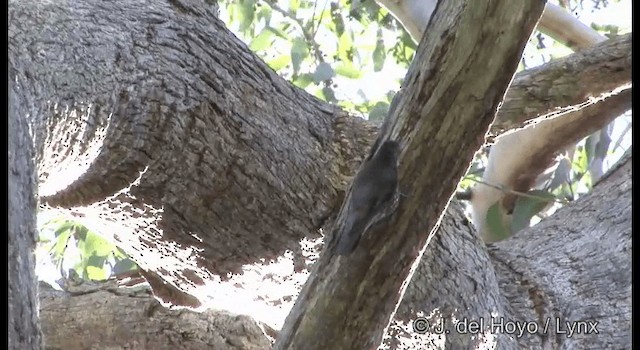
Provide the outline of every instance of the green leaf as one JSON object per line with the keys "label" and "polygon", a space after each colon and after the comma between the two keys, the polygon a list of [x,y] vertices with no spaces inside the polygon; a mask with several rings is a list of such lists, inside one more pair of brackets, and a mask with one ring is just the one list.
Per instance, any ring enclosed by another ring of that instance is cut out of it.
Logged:
{"label": "green leaf", "polygon": [[269,26],[269,24],[271,20],[272,15],[272,11],[270,7],[268,6],[261,6],[261,8],[257,13],[256,17],[259,19],[264,19],[265,27]]}
{"label": "green leaf", "polygon": [[254,51],[261,51],[266,49],[272,45],[273,41],[274,33],[266,28],[261,31],[259,35],[254,38],[250,43],[249,48]]}
{"label": "green leaf", "polygon": [[263,29],[270,31],[278,37],[283,39],[287,41],[288,43],[290,40],[290,39],[286,32],[285,32],[281,29],[275,27],[267,26]]}
{"label": "green leaf", "polygon": [[585,149],[585,147],[579,146],[576,149],[576,155],[577,159],[575,160],[573,164],[574,170],[575,172],[581,175],[585,173],[586,173],[588,166],[587,153]]}
{"label": "green leaf", "polygon": [[242,0],[238,3],[240,10],[240,31],[245,32],[249,29],[254,20],[255,14],[255,0]]}
{"label": "green leaf", "polygon": [[383,67],[385,62],[386,56],[386,52],[383,41],[382,37],[382,33],[381,29],[378,29],[377,36],[376,45],[373,53],[374,71],[379,72]]}
{"label": "green leaf", "polygon": [[293,84],[303,89],[304,89],[310,84],[315,81],[314,80],[312,74],[305,73],[300,75],[295,79],[293,80]]}
{"label": "green leaf", "polygon": [[371,121],[379,121],[384,120],[384,119],[388,113],[390,105],[385,102],[381,101],[376,103],[369,113],[369,118],[367,118]]}
{"label": "green leaf", "polygon": [[353,56],[353,42],[350,33],[346,32],[339,37],[338,46],[338,50],[337,54],[339,59],[346,63],[351,63]]}
{"label": "green leaf", "polygon": [[290,0],[289,3],[289,10],[291,14],[295,15],[298,10],[300,6],[300,1],[298,0]]}
{"label": "green leaf", "polygon": [[112,269],[112,274],[116,275],[119,274],[130,271],[138,270],[138,266],[132,260],[128,258],[124,258],[126,259],[121,259],[117,261],[116,262]]}
{"label": "green leaf", "polygon": [[268,65],[276,72],[287,66],[287,65],[291,63],[291,59],[289,55],[281,55],[267,62]]}
{"label": "green leaf", "polygon": [[361,71],[354,66],[352,62],[348,61],[345,61],[336,67],[335,72],[336,74],[352,79],[359,79],[362,75]]}
{"label": "green leaf", "polygon": [[540,198],[536,198],[519,196],[516,199],[515,205],[512,217],[512,233],[517,232],[529,226],[532,217],[537,214],[554,200],[555,196],[549,192],[538,190],[533,190],[527,193]]}
{"label": "green leaf", "polygon": [[88,231],[86,238],[82,241],[78,241],[78,247],[80,251],[83,256],[90,256],[94,255],[105,256],[109,255],[115,248],[115,246],[106,240],[94,233]]}
{"label": "green leaf", "polygon": [[72,229],[75,225],[75,223],[71,221],[65,221],[57,227],[54,231],[55,237],[58,237],[63,234],[67,234],[67,230],[70,234]]}
{"label": "green leaf", "polygon": [[302,38],[297,37],[293,41],[291,52],[291,60],[293,65],[294,73],[295,74],[299,73],[301,63],[303,59],[307,57],[309,53],[309,50],[306,41]]}
{"label": "green leaf", "polygon": [[325,101],[330,102],[335,102],[337,101],[333,89],[327,86],[324,86],[321,91]]}
{"label": "green leaf", "polygon": [[63,257],[67,247],[67,245],[73,231],[68,227],[67,229],[63,230],[58,233],[56,230],[57,236],[54,244],[50,250],[49,250],[53,257],[56,261]]}
{"label": "green leaf", "polygon": [[86,259],[86,266],[93,266],[99,268],[103,268],[108,257],[109,256],[104,256],[95,254],[90,256]]}
{"label": "green leaf", "polygon": [[93,266],[87,266],[85,273],[87,279],[94,281],[103,281],[107,279],[108,278],[107,271],[105,268],[100,268]]}
{"label": "green leaf", "polygon": [[338,9],[334,8],[338,6],[332,2],[331,5],[332,9],[331,13],[332,21],[335,26],[335,32],[338,37],[342,36],[344,34],[345,28],[344,20],[341,14]]}
{"label": "green leaf", "polygon": [[333,69],[329,64],[325,62],[321,62],[316,68],[316,69],[313,75],[313,78],[316,83],[322,82],[330,79],[334,77],[335,73]]}
{"label": "green leaf", "polygon": [[501,205],[500,200],[491,206],[487,211],[486,218],[486,222],[487,228],[490,232],[492,236],[499,240],[509,237],[509,231],[506,226],[503,220],[504,214],[503,216],[504,210]]}

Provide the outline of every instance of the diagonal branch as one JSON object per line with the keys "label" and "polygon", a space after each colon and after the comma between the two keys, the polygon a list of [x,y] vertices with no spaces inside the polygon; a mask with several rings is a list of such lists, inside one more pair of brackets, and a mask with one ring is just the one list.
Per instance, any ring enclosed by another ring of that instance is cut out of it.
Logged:
{"label": "diagonal branch", "polygon": [[587,108],[605,98],[614,90],[628,86],[631,82],[632,37],[629,33],[598,44],[590,48],[559,59],[553,60],[546,64],[516,74],[509,88],[492,127],[494,133],[522,126],[523,123],[537,118],[544,119],[574,110],[577,105],[583,108]]}
{"label": "diagonal branch", "polygon": [[401,158],[399,172],[401,192],[411,194],[401,201],[394,216],[385,224],[366,232],[355,251],[344,257],[337,257],[326,247],[288,317],[276,345],[275,349],[372,349],[377,347],[413,272],[415,265],[436,227],[456,187],[457,181],[466,171],[473,156],[484,141],[484,136],[516,68],[523,49],[544,7],[544,3],[536,0],[514,2],[505,0],[488,2],[452,0],[439,3],[427,30],[434,35],[424,36],[405,81],[404,92],[400,94],[397,106],[386,122],[389,126],[379,137],[399,140],[406,145]]}

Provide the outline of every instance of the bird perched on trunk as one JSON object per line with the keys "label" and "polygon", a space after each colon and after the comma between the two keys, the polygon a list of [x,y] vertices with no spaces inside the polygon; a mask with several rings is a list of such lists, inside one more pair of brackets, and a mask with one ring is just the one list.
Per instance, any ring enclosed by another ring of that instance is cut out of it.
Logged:
{"label": "bird perched on trunk", "polygon": [[372,222],[374,218],[393,202],[397,189],[397,167],[400,145],[395,141],[389,140],[383,142],[375,154],[366,160],[356,175],[351,188],[351,194],[347,207],[346,217],[337,237],[336,252],[341,255],[349,254],[354,250],[364,232]]}

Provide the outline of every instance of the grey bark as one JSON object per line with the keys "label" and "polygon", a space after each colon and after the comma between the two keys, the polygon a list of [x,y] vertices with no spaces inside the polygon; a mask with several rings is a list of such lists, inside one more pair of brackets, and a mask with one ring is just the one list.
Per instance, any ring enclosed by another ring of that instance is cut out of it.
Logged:
{"label": "grey bark", "polygon": [[[594,187],[591,193],[564,207],[538,224],[522,231],[502,242],[485,246],[457,205],[452,205],[445,216],[437,234],[427,248],[398,310],[393,329],[397,334],[417,338],[411,343],[420,348],[434,348],[434,344],[448,344],[449,348],[456,349],[483,342],[496,344],[498,349],[629,349],[631,342],[631,198],[632,190],[630,153]],[[524,332],[521,337],[513,337],[497,332],[488,332],[482,337],[455,332],[453,318],[471,323],[484,320],[486,328],[493,321],[515,322],[519,325],[534,325],[539,332]],[[433,324],[444,323],[452,333],[447,337],[431,332],[418,336],[412,331],[401,327],[402,322],[413,322],[419,314],[432,316],[428,318]],[[580,333],[569,336],[569,325],[576,327],[587,326]],[[589,326],[597,321],[595,332]]]}
{"label": "grey bark", "polygon": [[[522,127],[523,123],[530,123],[536,120],[557,117],[581,109],[583,113],[589,113],[594,116],[591,123],[596,123],[603,118],[597,113],[590,113],[589,109],[593,108],[610,98],[611,92],[619,93],[631,90],[631,71],[632,53],[631,46],[632,34],[628,33],[608,40],[576,53],[549,62],[543,65],[517,73],[511,84],[491,130],[497,134],[516,127]],[[629,95],[623,102],[624,108],[617,107],[621,101],[611,101],[608,108],[631,109],[631,99]]]}
{"label": "grey bark", "polygon": [[[436,229],[460,178],[464,175],[475,153],[484,142],[484,137],[516,69],[523,49],[544,7],[541,1],[503,2],[446,1],[439,4],[427,29],[431,35],[424,36],[403,84],[403,91],[383,127],[379,139],[391,138],[404,144],[399,167],[399,187],[405,195],[387,222],[365,232],[356,250],[348,256],[337,256],[331,243],[326,246],[303,288],[275,344],[274,349],[375,349],[379,344],[421,256]],[[337,232],[343,222],[339,220],[333,231]],[[484,19],[479,27],[478,18]],[[350,209],[343,204],[343,211]]]}
{"label": "grey bark", "polygon": [[[22,87],[19,94],[35,107],[32,115],[43,201],[70,210],[80,220],[88,218],[103,225],[96,230],[109,235],[132,256],[161,287],[153,290],[172,304],[197,306],[202,301],[214,306],[226,284],[218,278],[248,262],[260,266],[263,260],[280,256],[289,248],[299,256],[299,238],[319,236],[316,232],[333,217],[343,197],[344,188],[374,137],[376,128],[304,94],[279,78],[223,27],[211,9],[192,2],[147,3],[120,1],[116,8],[103,2],[61,3],[9,2],[9,63]],[[232,307],[220,301],[217,306]]]}
{"label": "grey bark", "polygon": [[[496,349],[540,349],[546,343],[552,348],[578,349],[629,348],[631,329],[631,195],[632,191],[631,160],[629,156],[595,186],[593,192],[568,205],[547,219],[503,242],[485,246],[456,202],[450,205],[436,234],[426,250],[409,285],[385,339],[385,346],[394,349],[419,348],[459,348],[482,340],[455,332],[453,317],[473,322],[499,320],[496,316],[524,325],[534,321],[541,330],[549,319],[549,331],[515,337],[497,334]],[[72,295],[41,287],[40,302],[44,333],[49,346],[67,349],[79,349],[81,344],[94,344],[96,349],[137,344],[157,344],[159,350],[168,345],[195,348],[216,344],[216,349],[252,349],[267,345],[276,332],[263,325],[264,335],[257,324],[245,318],[235,318],[214,311],[201,314],[188,311],[168,311],[161,307],[147,292],[120,290],[115,283],[110,283],[74,289]],[[431,332],[417,334],[412,328],[413,322],[421,315],[430,315],[429,320],[435,325],[443,324],[454,330],[447,338]],[[600,334],[576,334],[569,337],[566,321],[577,326],[577,321],[598,322],[596,329]],[[160,345],[163,340],[174,339],[177,333],[182,334],[181,343],[169,342]],[[213,341],[232,339],[225,345]]]}
{"label": "grey bark", "polygon": [[42,339],[38,314],[38,305],[34,250],[36,245],[37,235],[36,224],[37,194],[34,154],[32,142],[29,131],[28,116],[29,106],[21,96],[21,86],[13,80],[13,73],[10,68],[8,85],[9,99],[8,124],[8,275],[8,341],[9,349],[42,349]]}
{"label": "grey bark", "polygon": [[269,328],[259,324],[249,316],[228,314],[228,312],[211,310],[201,313],[184,310],[170,310],[162,306],[146,288],[122,289],[113,280],[105,283],[75,286],[72,293],[57,291],[46,285],[40,288],[41,317],[48,349],[82,350],[89,349],[124,349],[137,350],[152,349],[156,350],[185,349],[193,350],[204,349],[229,350],[261,350],[270,348],[271,342],[264,330]]}

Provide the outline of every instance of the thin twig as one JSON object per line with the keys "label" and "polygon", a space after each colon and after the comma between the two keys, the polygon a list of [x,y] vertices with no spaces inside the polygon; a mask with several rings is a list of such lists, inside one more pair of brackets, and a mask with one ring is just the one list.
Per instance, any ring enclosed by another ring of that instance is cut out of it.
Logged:
{"label": "thin twig", "polygon": [[481,180],[469,178],[469,180],[473,181],[501,191],[506,194],[509,194],[524,197],[535,199],[540,201],[549,202],[554,202],[566,205],[570,203],[569,201],[559,199],[554,197],[553,199],[543,197],[522,192],[509,189],[504,187],[505,186],[491,184]]}
{"label": "thin twig", "polygon": [[292,21],[297,24],[301,31],[304,38],[311,46],[313,50],[313,54],[319,63],[323,63],[324,61],[320,48],[318,44],[314,38],[315,34],[310,33],[305,27],[303,22],[288,11],[281,8],[275,1],[271,0],[265,0],[264,2],[273,10],[281,14]]}

